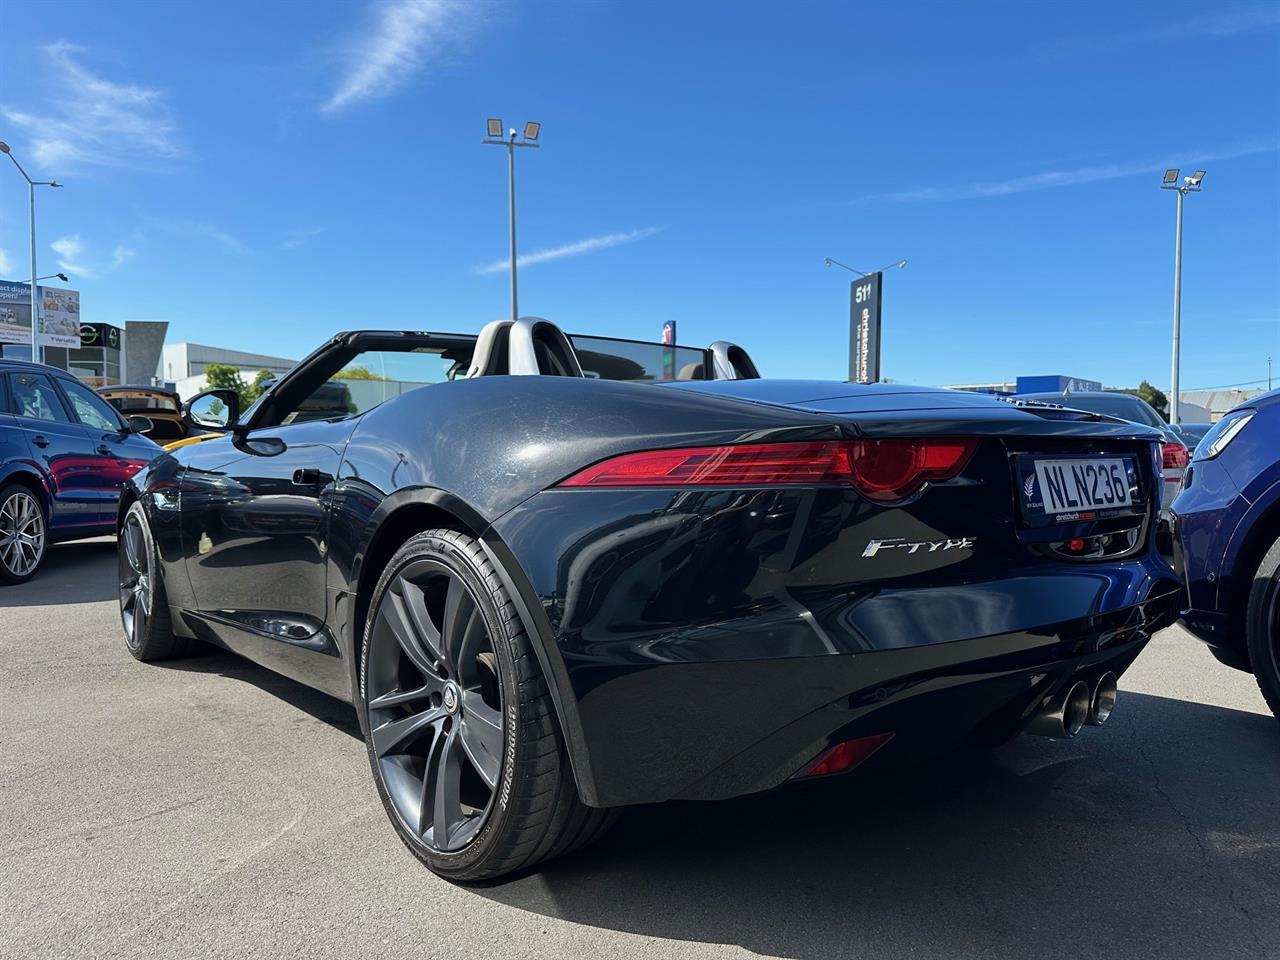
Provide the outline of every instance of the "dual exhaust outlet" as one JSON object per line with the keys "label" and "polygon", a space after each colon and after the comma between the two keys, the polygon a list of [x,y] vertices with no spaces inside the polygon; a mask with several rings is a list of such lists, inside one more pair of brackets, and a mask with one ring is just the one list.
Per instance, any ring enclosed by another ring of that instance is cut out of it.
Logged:
{"label": "dual exhaust outlet", "polygon": [[1025,733],[1054,739],[1072,739],[1087,725],[1099,726],[1106,722],[1114,710],[1117,698],[1117,676],[1109,671],[1099,676],[1092,686],[1083,681],[1076,681],[1055,695],[1031,720],[1025,729]]}

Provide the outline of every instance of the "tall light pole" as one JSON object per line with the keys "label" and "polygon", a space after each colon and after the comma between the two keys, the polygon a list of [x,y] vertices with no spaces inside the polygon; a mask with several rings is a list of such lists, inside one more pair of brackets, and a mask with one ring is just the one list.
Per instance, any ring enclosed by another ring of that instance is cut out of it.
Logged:
{"label": "tall light pole", "polygon": [[516,253],[516,219],[514,150],[518,147],[538,147],[537,139],[540,133],[540,123],[531,121],[526,122],[519,143],[516,128],[510,128],[506,137],[503,137],[503,122],[499,119],[491,118],[487,120],[487,139],[483,140],[483,144],[501,145],[507,148],[509,156],[509,237],[511,318],[513,322],[518,320],[517,272]]}
{"label": "tall light pole", "polygon": [[1180,367],[1180,318],[1183,212],[1184,196],[1190,192],[1200,192],[1205,170],[1198,170],[1178,183],[1180,169],[1171,167],[1165,171],[1160,189],[1177,191],[1177,203],[1175,239],[1174,304],[1172,344],[1171,385],[1169,422],[1176,427],[1180,421],[1179,379]]}
{"label": "tall light pole", "polygon": [[44,186],[59,188],[63,185],[55,181],[33,181],[12,153],[10,147],[5,141],[0,141],[0,151],[7,155],[28,183],[29,191],[29,210],[31,270],[30,275],[31,343],[32,359],[37,362],[42,362],[42,347],[38,342],[37,269],[36,262],[35,187]]}

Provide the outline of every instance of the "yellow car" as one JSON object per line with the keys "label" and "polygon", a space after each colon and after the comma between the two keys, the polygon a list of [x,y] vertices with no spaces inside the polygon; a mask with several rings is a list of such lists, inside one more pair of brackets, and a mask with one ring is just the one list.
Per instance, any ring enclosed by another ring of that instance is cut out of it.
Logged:
{"label": "yellow car", "polygon": [[182,414],[182,406],[178,393],[152,386],[118,385],[99,388],[97,392],[124,416],[144,415],[151,419],[153,427],[146,435],[168,452],[223,435],[218,433],[189,434],[189,426]]}
{"label": "yellow car", "polygon": [[205,433],[182,438],[162,445],[165,451],[172,451],[187,446],[196,444],[222,436],[224,434],[218,433]]}

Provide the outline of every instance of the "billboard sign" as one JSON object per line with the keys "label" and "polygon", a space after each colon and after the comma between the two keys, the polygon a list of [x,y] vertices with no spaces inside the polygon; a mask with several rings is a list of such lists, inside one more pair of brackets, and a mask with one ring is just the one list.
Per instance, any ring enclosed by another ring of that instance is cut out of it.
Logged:
{"label": "billboard sign", "polygon": [[61,288],[40,287],[38,291],[41,316],[41,344],[47,346],[77,348],[81,345],[79,292]]}
{"label": "billboard sign", "polygon": [[29,345],[31,341],[30,306],[29,285],[0,280],[0,343]]}
{"label": "billboard sign", "polygon": [[881,315],[881,291],[883,275],[880,271],[855,280],[851,284],[849,381],[856,383],[878,382],[880,377]]}
{"label": "billboard sign", "polygon": [[[39,342],[45,346],[77,348],[81,345],[79,291],[56,288],[37,287],[40,328]],[[29,345],[31,341],[31,310],[29,284],[0,280],[0,343]]]}

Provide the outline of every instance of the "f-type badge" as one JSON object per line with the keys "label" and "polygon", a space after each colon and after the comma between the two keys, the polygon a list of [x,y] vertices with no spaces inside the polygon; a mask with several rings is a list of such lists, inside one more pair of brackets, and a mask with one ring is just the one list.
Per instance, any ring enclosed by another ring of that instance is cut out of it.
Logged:
{"label": "f-type badge", "polygon": [[862,554],[862,558],[872,558],[880,552],[893,549],[904,549],[909,554],[915,554],[919,552],[934,553],[949,551],[955,549],[972,549],[976,543],[976,538],[965,537],[950,539],[911,541],[901,538],[874,539],[869,541]]}

